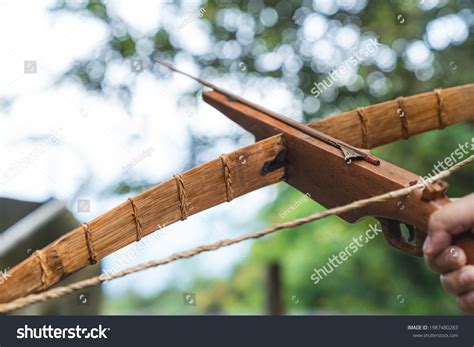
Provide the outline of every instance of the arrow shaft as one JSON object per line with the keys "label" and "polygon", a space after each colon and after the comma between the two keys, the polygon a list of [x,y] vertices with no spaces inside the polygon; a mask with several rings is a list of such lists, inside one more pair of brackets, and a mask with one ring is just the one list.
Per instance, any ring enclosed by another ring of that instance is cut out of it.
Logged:
{"label": "arrow shaft", "polygon": [[232,99],[281,121],[286,124],[301,131],[306,134],[341,150],[344,154],[345,158],[348,163],[354,158],[359,157],[374,165],[379,165],[380,161],[372,155],[368,154],[357,148],[336,139],[330,136],[316,130],[308,126],[283,115],[268,109],[260,105],[254,103],[204,80],[179,70],[169,63],[158,60],[154,60],[155,62],[167,67],[171,70],[186,76],[213,90],[222,94]]}

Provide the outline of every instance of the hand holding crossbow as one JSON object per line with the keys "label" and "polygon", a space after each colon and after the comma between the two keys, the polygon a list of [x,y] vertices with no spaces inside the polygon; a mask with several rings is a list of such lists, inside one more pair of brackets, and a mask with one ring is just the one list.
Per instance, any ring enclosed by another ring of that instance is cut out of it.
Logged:
{"label": "hand holding crossbow", "polygon": [[[286,182],[305,193],[309,193],[312,198],[327,208],[334,207],[419,183],[420,179],[415,174],[372,156],[369,151],[364,151],[275,112],[258,105],[199,78],[194,77],[177,69],[166,62],[154,60],[158,63],[187,76],[214,90],[203,94],[203,99],[238,124],[253,134],[259,140],[282,133],[285,146],[282,162],[287,166]],[[373,216],[380,220],[385,237],[392,246],[406,253],[421,257],[429,215],[440,207],[451,202],[446,196],[448,184],[443,181],[430,182],[426,179],[424,189],[409,195],[401,200],[379,203],[344,214],[339,216],[352,223],[364,217]],[[472,232],[467,232],[455,239],[455,244],[464,247],[470,263],[474,264],[474,238]],[[408,237],[404,236],[400,226],[403,222],[408,229]],[[355,162],[351,165],[347,165],[341,160],[341,154],[346,164],[350,164],[358,158],[366,162]]]}
{"label": "hand holding crossbow", "polygon": [[[446,196],[448,185],[442,181],[421,181],[417,175],[371,155],[367,149],[429,130],[474,118],[474,113],[470,105],[474,104],[474,85],[468,85],[391,101],[335,116],[307,125],[302,124],[253,103],[202,80],[185,74],[214,90],[203,94],[203,99],[254,135],[258,142],[178,175],[128,200],[93,220],[80,226],[31,256],[9,271],[10,279],[0,285],[0,303],[5,302],[47,289],[65,277],[133,242],[138,240],[162,227],[219,204],[265,186],[284,181],[305,193],[327,208],[342,206],[393,191],[421,185],[423,189],[410,189],[410,194],[349,210],[338,215],[349,222],[355,222],[364,217],[373,216],[381,221],[385,237],[392,246],[409,254],[420,256],[429,216],[440,207],[451,202]],[[472,233],[466,232],[456,238],[455,243],[465,250],[469,264],[474,264],[474,239]],[[408,238],[401,232],[400,224],[405,224],[409,231]],[[176,71],[170,64],[163,64]],[[169,262],[166,258],[161,264]]]}

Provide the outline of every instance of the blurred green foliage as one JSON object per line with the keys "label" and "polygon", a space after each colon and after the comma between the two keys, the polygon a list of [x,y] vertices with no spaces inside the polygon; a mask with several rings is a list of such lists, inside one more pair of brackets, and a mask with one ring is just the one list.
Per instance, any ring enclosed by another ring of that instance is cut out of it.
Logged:
{"label": "blurred green foliage", "polygon": [[[440,285],[438,277],[427,270],[422,260],[407,256],[391,248],[380,235],[328,276],[315,285],[310,278],[314,268],[322,267],[330,256],[338,253],[351,242],[352,237],[362,234],[374,220],[368,220],[352,225],[334,217],[325,219],[293,230],[286,230],[253,243],[251,253],[236,266],[231,276],[225,279],[199,278],[188,291],[197,293],[198,303],[196,307],[183,305],[182,290],[171,288],[154,297],[144,299],[131,292],[121,299],[108,302],[105,311],[109,313],[135,312],[144,313],[265,313],[266,296],[265,273],[267,264],[277,262],[281,265],[283,280],[283,300],[288,313],[363,313],[412,314],[460,314],[453,297],[446,296]],[[290,44],[299,55],[300,42],[297,35],[298,26],[294,20],[295,16],[304,16],[314,12],[311,1],[235,1],[216,0],[202,3],[205,12],[202,20],[210,26],[210,33],[216,42],[236,40],[236,32],[218,24],[216,18],[221,10],[233,8],[254,18],[256,25],[253,41],[241,45],[242,51],[237,61],[223,58],[210,54],[192,56],[200,65],[214,68],[220,74],[232,73],[236,63],[245,62],[249,74],[279,78],[294,86],[295,98],[301,101],[309,95],[314,82],[322,80],[326,75],[303,57],[304,64],[294,77],[280,69],[269,71],[256,71],[255,60],[259,54],[272,51],[284,44]],[[330,114],[384,101],[403,95],[409,95],[437,88],[472,83],[474,75],[472,68],[474,45],[471,26],[471,34],[462,45],[451,45],[440,51],[432,49],[435,73],[429,80],[422,81],[406,68],[402,54],[398,54],[394,70],[381,72],[391,86],[383,95],[375,95],[366,82],[360,90],[354,92],[343,86],[339,88],[333,100],[320,100],[321,106],[314,112],[305,113],[306,120],[323,117]],[[185,51],[166,28],[162,27],[144,36],[139,36],[119,18],[110,16],[107,6],[98,1],[90,1],[79,9],[62,0],[54,9],[58,11],[81,11],[100,20],[110,28],[110,38],[94,58],[78,61],[64,76],[75,76],[87,89],[103,93],[112,93],[134,87],[130,85],[110,86],[102,75],[90,77],[88,64],[99,62],[105,66],[112,61],[140,57],[137,47],[138,40],[146,38],[153,42],[154,55],[170,58]],[[361,11],[352,13],[341,10],[326,17],[344,24],[350,23],[359,27],[362,33],[372,32],[379,37],[379,41],[390,47],[401,38],[408,42],[412,40],[423,40],[428,23],[439,16],[469,10],[472,16],[473,2],[468,0],[450,1],[426,11],[419,9],[416,1],[371,1]],[[435,163],[455,150],[459,142],[470,141],[473,136],[473,124],[460,124],[441,131],[435,131],[377,149],[374,154],[421,175],[431,172]],[[268,223],[281,222],[278,212],[286,209],[303,194],[281,183],[278,197],[261,212],[261,219]],[[451,195],[459,196],[472,192],[473,168],[467,168],[450,178]],[[274,25],[264,26],[258,18],[264,8],[275,8],[279,17]],[[313,202],[306,202],[286,218],[291,219],[311,213],[322,208]],[[379,70],[375,64],[361,66],[358,73],[365,81],[371,73]],[[177,11],[186,11],[186,1],[168,5],[175,6]],[[130,191],[121,183],[116,191]],[[401,13],[405,19],[403,23],[396,20]],[[212,138],[201,142],[212,144]]]}

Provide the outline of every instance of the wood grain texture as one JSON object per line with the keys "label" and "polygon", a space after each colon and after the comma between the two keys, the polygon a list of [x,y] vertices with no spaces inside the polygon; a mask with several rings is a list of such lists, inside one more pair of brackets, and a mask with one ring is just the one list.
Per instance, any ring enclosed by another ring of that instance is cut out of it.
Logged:
{"label": "wood grain texture", "polygon": [[[369,149],[403,139],[403,124],[398,113],[399,102],[393,100],[361,108],[367,117],[368,142],[367,147],[364,143],[361,121],[357,109],[329,117],[325,119],[307,124],[311,127],[357,147]],[[408,137],[435,129],[439,129],[439,101],[435,91],[402,98],[408,131]],[[474,119],[474,83],[440,90],[440,94],[442,98],[446,121],[446,126]]]}
{"label": "wood grain texture", "polygon": [[[355,160],[348,166],[340,149],[311,136],[281,119],[241,103],[218,92],[203,93],[204,100],[218,109],[233,121],[254,133],[256,137],[264,138],[278,134],[284,134],[287,163],[286,182],[304,193],[309,193],[312,199],[328,208],[332,208],[404,188],[419,180],[419,176],[381,159],[379,165],[373,165],[361,160]],[[338,216],[349,222],[355,222],[370,215],[397,223],[387,223],[386,232],[392,245],[405,252],[414,255],[421,255],[421,249],[430,215],[441,206],[450,202],[445,196],[445,186],[426,183],[425,190],[418,189],[401,200],[391,199],[351,210]],[[399,222],[412,226],[419,231],[416,246],[403,241],[396,242],[401,236],[398,226]],[[468,253],[474,255],[474,248],[463,248]],[[404,138],[406,134],[400,132],[400,137]],[[444,122],[447,115],[443,109]],[[470,234],[462,237],[469,238]],[[399,204],[405,207],[400,208]]]}
{"label": "wood grain texture", "polygon": [[[310,193],[311,198],[325,207],[330,208],[345,205],[353,201],[364,199],[408,186],[410,182],[417,181],[419,177],[413,173],[382,160],[379,167],[358,159],[348,166],[341,150],[308,135],[281,121],[241,103],[230,100],[224,95],[217,92],[203,94],[204,100],[217,108],[232,120],[245,127],[252,123],[252,130],[263,138],[283,133],[288,166],[286,172],[286,182],[304,193]],[[427,219],[430,213],[434,211],[434,207],[421,201],[421,192],[412,193],[405,203],[406,207],[402,212],[397,206],[397,201],[388,201],[346,213],[340,216],[348,222],[354,222],[366,216],[376,216],[395,219],[414,225],[422,229],[426,227]]]}
{"label": "wood grain texture", "polygon": [[[46,265],[53,275],[49,275],[45,284],[38,257],[31,256],[8,272],[11,277],[0,285],[0,302],[6,302],[51,286],[71,274],[90,264],[89,253],[83,228],[79,227],[65,235],[42,250],[45,255]],[[283,147],[281,135],[275,135],[255,144],[231,153],[227,157],[232,179],[233,196],[237,197],[265,186],[281,181],[285,173],[283,167],[262,176],[261,169],[265,163],[274,160]],[[225,202],[228,196],[226,189],[224,166],[219,158],[185,172],[181,175],[185,188],[187,213],[191,215]],[[183,213],[176,180],[171,179],[140,194],[133,199],[140,219],[143,234],[147,235],[162,227],[183,219]],[[129,201],[125,201],[120,205],[89,222],[93,246],[99,260],[136,240],[137,230],[132,207]],[[390,101],[384,103],[363,108],[368,120],[368,149],[404,138],[402,125],[398,114],[399,102]],[[435,92],[430,92],[404,98],[403,103],[407,117],[406,124],[409,136],[429,130],[439,128],[439,99]],[[351,111],[309,124],[311,127],[357,147],[364,147],[359,115],[356,111]],[[446,89],[441,92],[447,125],[474,119],[474,84]],[[338,152],[333,148],[325,148],[329,152]],[[304,139],[304,143],[313,140]],[[308,156],[302,152],[302,157]],[[314,166],[307,169],[314,170]]]}
{"label": "wood grain texture", "polygon": [[[0,285],[0,302],[6,302],[50,287],[65,277],[89,265],[89,252],[83,228],[78,227],[41,250],[48,270],[46,284],[39,257],[32,255],[7,273],[12,276]],[[262,176],[261,169],[267,162],[271,162],[283,150],[282,137],[278,135],[226,155],[226,163],[232,178],[233,197],[237,197],[260,188],[280,181],[284,176],[284,167],[278,168]],[[127,200],[88,223],[93,246],[99,260],[112,253],[136,241],[136,224],[131,203]],[[191,215],[225,202],[227,198],[224,167],[221,159],[216,159],[181,174],[185,190],[187,212]],[[133,200],[136,206],[136,210],[141,222],[143,235],[147,235],[182,218],[177,182],[174,178],[152,188],[134,197]]]}

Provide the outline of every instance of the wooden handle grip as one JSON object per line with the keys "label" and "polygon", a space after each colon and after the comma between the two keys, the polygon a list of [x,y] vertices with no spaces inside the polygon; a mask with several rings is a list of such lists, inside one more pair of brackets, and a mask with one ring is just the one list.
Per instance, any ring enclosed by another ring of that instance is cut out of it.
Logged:
{"label": "wooden handle grip", "polygon": [[474,265],[474,234],[471,232],[466,232],[456,237],[455,236],[453,244],[463,249],[467,257],[467,263],[471,265]]}

